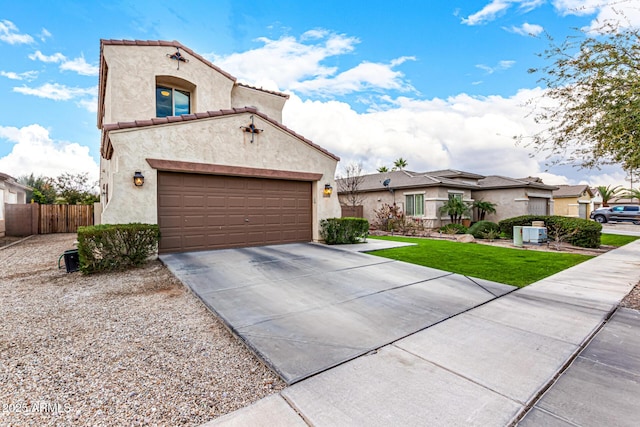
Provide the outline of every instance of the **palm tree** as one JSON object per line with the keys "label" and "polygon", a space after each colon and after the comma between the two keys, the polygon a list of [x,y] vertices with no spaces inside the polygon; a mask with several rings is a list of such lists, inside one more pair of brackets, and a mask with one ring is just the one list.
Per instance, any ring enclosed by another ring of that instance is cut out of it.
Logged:
{"label": "palm tree", "polygon": [[408,164],[407,160],[400,157],[394,161],[394,165],[393,170],[403,170]]}
{"label": "palm tree", "polygon": [[487,213],[491,214],[496,212],[496,204],[486,201],[480,200],[476,200],[478,201],[474,201],[472,207],[478,209],[478,217],[479,221],[483,221]]}
{"label": "palm tree", "polygon": [[390,172],[389,171],[389,170],[387,166],[379,166],[381,167],[377,168],[377,172],[382,173]]}
{"label": "palm tree", "polygon": [[632,202],[634,198],[639,200],[640,202],[640,189],[627,189],[622,195],[623,197],[631,199]]}
{"label": "palm tree", "polygon": [[470,212],[471,208],[469,204],[457,197],[452,197],[442,206],[439,209],[440,215],[444,214],[449,215],[451,222],[457,224],[461,223],[462,217]]}
{"label": "palm tree", "polygon": [[620,191],[620,186],[619,185],[612,188],[611,189],[611,185],[607,185],[609,186],[598,186],[596,187],[600,193],[602,197],[603,205],[605,207],[609,206],[607,202],[617,196]]}

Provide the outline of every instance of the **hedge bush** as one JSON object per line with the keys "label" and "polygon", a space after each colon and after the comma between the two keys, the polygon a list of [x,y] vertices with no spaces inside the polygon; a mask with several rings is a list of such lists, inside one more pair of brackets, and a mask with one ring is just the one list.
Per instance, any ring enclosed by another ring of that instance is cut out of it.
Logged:
{"label": "hedge bush", "polygon": [[449,223],[439,228],[438,231],[439,231],[445,234],[466,234],[468,230],[468,228],[461,224],[455,223]]}
{"label": "hedge bush", "polygon": [[358,218],[345,217],[343,218],[332,218],[321,220],[320,224],[321,228],[320,233],[325,242],[330,245],[337,244],[351,244],[360,242],[365,240],[368,235],[369,223],[366,219]]}
{"label": "hedge bush", "polygon": [[128,268],[142,265],[157,249],[160,234],[158,225],[151,224],[132,223],[128,224],[106,224],[78,228],[78,248],[80,263],[80,269],[83,273],[88,274],[99,272],[121,270]]}
{"label": "hedge bush", "polygon": [[469,228],[468,233],[472,235],[476,238],[480,238],[485,239],[491,231],[498,232],[500,228],[497,224],[490,221],[478,221]]}
{"label": "hedge bush", "polygon": [[[557,229],[560,235],[567,235],[566,242],[578,247],[593,248],[597,248],[601,245],[600,241],[602,226],[596,222],[579,218],[572,218],[560,216],[526,215],[503,220],[498,223],[501,232],[505,234],[508,238],[513,238],[513,226],[530,226],[533,221],[544,221],[545,225],[551,228]],[[548,238],[552,239],[555,237],[550,234]]]}

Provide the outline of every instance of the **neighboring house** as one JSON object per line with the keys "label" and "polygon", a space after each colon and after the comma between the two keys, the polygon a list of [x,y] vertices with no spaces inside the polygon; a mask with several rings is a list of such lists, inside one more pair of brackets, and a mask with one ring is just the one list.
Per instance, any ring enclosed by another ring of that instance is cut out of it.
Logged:
{"label": "neighboring house", "polygon": [[15,179],[9,175],[0,172],[0,237],[4,237],[6,228],[5,219],[6,221],[5,208],[5,204],[25,204],[27,192],[31,190],[31,188],[18,183]]}
{"label": "neighboring house", "polygon": [[[325,188],[335,188],[334,176],[338,158],[282,124],[282,109],[289,95],[247,86],[237,82],[235,78],[178,42],[101,40],[98,110],[98,127],[102,130],[100,175],[102,223],[123,223],[138,222],[159,224],[161,235],[159,252],[173,252],[320,240],[319,223],[322,218],[340,216],[340,207],[335,194],[331,196]],[[134,185],[134,176],[144,177],[142,185]]]}
{"label": "neighboring house", "polygon": [[516,179],[498,176],[485,176],[462,171],[448,169],[421,173],[402,171],[364,175],[360,187],[364,216],[371,222],[376,220],[376,212],[383,204],[396,205],[407,215],[421,220],[426,227],[433,228],[438,227],[449,222],[449,216],[440,214],[439,210],[449,198],[458,197],[470,204],[477,200],[489,201],[496,205],[496,214],[488,214],[484,219],[496,222],[506,218],[529,214],[553,214],[552,191],[557,187],[545,185],[539,178]]}
{"label": "neighboring house", "polygon": [[438,176],[426,173],[419,173],[401,170],[369,175],[364,175],[360,187],[364,217],[368,219],[370,223],[376,221],[376,215],[374,211],[379,209],[383,204],[396,205],[408,216],[421,219],[427,228],[440,226],[443,220],[448,221],[448,215],[439,215],[439,209],[450,197],[457,197],[467,202],[472,202],[471,189],[478,187],[475,183],[480,176],[469,174],[465,181],[461,175],[453,178]]}
{"label": "neighboring house", "polygon": [[591,206],[594,195],[591,189],[587,184],[581,185],[559,185],[557,190],[554,190],[553,194],[555,215],[573,217],[585,219],[589,219],[592,207]]}
{"label": "neighboring house", "polygon": [[600,192],[597,188],[590,188],[592,195],[590,209],[591,212],[602,207],[603,207],[603,200],[602,196]]}

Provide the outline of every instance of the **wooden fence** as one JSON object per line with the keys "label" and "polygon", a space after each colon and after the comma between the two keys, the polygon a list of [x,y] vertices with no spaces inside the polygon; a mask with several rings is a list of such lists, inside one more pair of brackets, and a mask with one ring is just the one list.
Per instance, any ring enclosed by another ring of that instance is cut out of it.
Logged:
{"label": "wooden fence", "polygon": [[89,226],[94,224],[93,205],[40,205],[39,234],[62,233],[71,233],[76,232],[79,226]]}

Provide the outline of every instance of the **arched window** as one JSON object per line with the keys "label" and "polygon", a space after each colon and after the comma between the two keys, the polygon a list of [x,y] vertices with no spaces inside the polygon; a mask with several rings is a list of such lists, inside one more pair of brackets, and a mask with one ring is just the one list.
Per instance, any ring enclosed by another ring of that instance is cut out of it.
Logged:
{"label": "arched window", "polygon": [[196,86],[187,81],[173,77],[167,76],[158,76],[156,79],[156,117],[178,116],[191,113],[192,109],[192,95]]}

